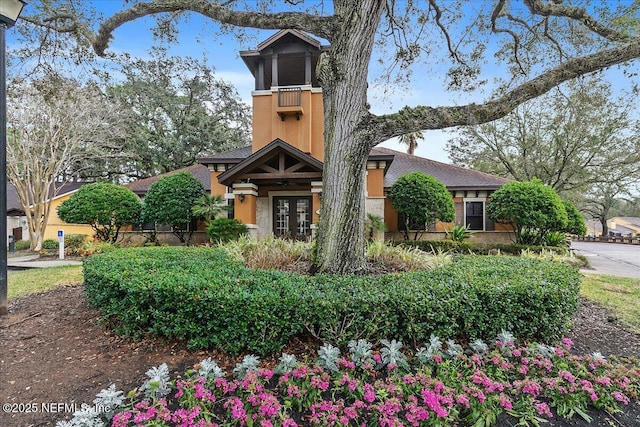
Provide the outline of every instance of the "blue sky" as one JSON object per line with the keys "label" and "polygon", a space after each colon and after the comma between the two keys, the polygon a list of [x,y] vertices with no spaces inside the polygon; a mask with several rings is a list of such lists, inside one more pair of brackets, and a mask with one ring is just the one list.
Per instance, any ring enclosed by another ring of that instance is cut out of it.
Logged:
{"label": "blue sky", "polygon": [[[254,83],[253,78],[238,55],[239,50],[254,48],[258,43],[275,32],[251,30],[247,33],[252,36],[241,44],[234,35],[214,35],[216,26],[212,21],[195,14],[190,14],[186,21],[180,24],[176,43],[169,44],[169,54],[179,56],[189,56],[200,59],[205,58],[210,66],[214,67],[217,76],[235,85],[241,97],[249,104]],[[465,104],[472,102],[483,102],[488,92],[481,94],[474,93],[464,94],[448,92],[441,81],[424,75],[414,74],[414,78],[404,91],[394,87],[383,95],[384,89],[370,81],[369,100],[373,114],[382,114],[396,111],[404,106],[427,105],[431,106]],[[109,50],[118,53],[127,53],[133,57],[147,58],[149,48],[155,44],[152,34],[154,22],[151,18],[144,18],[126,24],[115,31]],[[445,163],[449,161],[444,148],[448,140],[456,134],[446,131],[424,131],[425,139],[420,141],[415,154]],[[107,17],[122,9],[123,0],[93,0],[96,9]],[[394,140],[381,144],[386,147],[403,151],[407,148]],[[620,72],[611,71],[614,80],[622,80]],[[376,63],[371,63],[373,70],[370,74],[375,74]],[[6,41],[11,44],[11,30]]]}

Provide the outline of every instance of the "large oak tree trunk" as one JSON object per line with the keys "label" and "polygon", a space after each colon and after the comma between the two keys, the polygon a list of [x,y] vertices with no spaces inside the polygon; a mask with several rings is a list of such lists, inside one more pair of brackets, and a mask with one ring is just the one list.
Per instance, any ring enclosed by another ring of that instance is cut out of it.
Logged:
{"label": "large oak tree trunk", "polygon": [[385,3],[379,0],[365,0],[358,2],[346,0],[333,3],[337,14],[340,18],[340,25],[350,27],[350,31],[337,31],[338,37],[332,41],[331,49],[321,57],[317,71],[322,83],[325,119],[325,143],[323,185],[323,196],[318,237],[318,266],[321,271],[336,273],[355,273],[363,271],[365,266],[364,252],[365,248],[364,224],[365,220],[365,176],[367,159],[370,149],[368,134],[357,126],[368,116],[368,107],[366,98],[368,69],[375,34]]}

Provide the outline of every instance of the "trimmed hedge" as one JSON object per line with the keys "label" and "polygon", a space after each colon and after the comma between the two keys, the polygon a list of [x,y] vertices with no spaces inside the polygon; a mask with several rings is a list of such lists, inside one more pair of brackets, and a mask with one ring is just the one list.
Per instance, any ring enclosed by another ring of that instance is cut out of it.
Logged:
{"label": "trimmed hedge", "polygon": [[462,254],[488,255],[498,251],[502,254],[513,255],[519,255],[524,250],[530,250],[537,253],[544,251],[552,251],[561,254],[568,254],[568,249],[564,247],[542,246],[526,245],[511,243],[507,244],[495,243],[475,243],[468,241],[462,241],[462,242],[444,239],[446,240],[422,240],[394,241],[393,245],[401,245],[407,247],[416,247],[426,252],[441,251]]}
{"label": "trimmed hedge", "polygon": [[377,276],[321,275],[310,277],[285,272],[248,269],[215,248],[152,247],[123,249],[93,256],[84,262],[85,289],[91,304],[102,309],[104,316],[112,321],[117,333],[135,337],[145,333],[184,340],[193,348],[216,347],[235,354],[246,351],[262,355],[280,352],[292,337],[310,334],[322,340],[342,345],[353,339],[365,338],[371,341],[392,337],[415,346],[428,340],[432,333],[442,337],[491,340],[504,328],[527,340],[548,341],[559,337],[565,332],[568,320],[576,310],[581,276],[576,268],[539,260],[508,257],[459,257],[451,264],[432,271],[418,271]]}

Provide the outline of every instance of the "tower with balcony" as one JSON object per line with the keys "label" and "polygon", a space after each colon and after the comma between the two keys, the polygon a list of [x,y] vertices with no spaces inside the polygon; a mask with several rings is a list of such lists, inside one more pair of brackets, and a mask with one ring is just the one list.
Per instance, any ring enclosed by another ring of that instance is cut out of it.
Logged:
{"label": "tower with balcony", "polygon": [[255,89],[252,94],[253,108],[253,153],[278,138],[321,161],[323,157],[323,132],[324,120],[322,98],[322,90],[316,76],[315,70],[319,57],[328,47],[301,32],[293,30],[283,30],[259,44],[255,50],[241,51],[240,55],[255,79]]}
{"label": "tower with balcony", "polygon": [[[297,30],[281,30],[261,43],[253,50],[241,51],[240,55],[256,82],[252,95],[252,146],[200,159],[200,163],[207,165],[211,173],[213,194],[225,195],[233,207],[233,216],[247,225],[255,237],[274,236],[298,239],[309,239],[320,214],[324,149],[324,116],[322,91],[315,72],[320,55],[330,47]],[[373,156],[369,158],[367,179],[368,205],[373,206],[373,212],[383,215],[383,174],[392,156]]]}

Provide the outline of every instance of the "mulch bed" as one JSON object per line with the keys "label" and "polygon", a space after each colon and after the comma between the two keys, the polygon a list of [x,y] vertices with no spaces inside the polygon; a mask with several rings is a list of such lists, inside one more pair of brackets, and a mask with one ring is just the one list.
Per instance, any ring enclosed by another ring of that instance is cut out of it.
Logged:
{"label": "mulch bed", "polygon": [[[113,383],[120,389],[127,391],[139,386],[145,378],[145,372],[151,367],[167,363],[174,379],[203,358],[211,357],[224,367],[232,368],[242,357],[233,358],[215,351],[188,351],[182,343],[170,342],[159,339],[147,339],[135,342],[116,336],[101,324],[99,311],[88,307],[81,285],[70,285],[46,292],[17,299],[9,303],[9,315],[0,319],[0,341],[2,345],[0,356],[0,403],[9,404],[10,409],[37,409],[31,413],[12,413],[0,412],[0,427],[52,426],[57,420],[70,418],[69,410],[83,402],[91,403],[98,392]],[[605,355],[640,357],[640,335],[626,329],[602,307],[583,299],[580,308],[573,320],[574,325],[568,336],[575,342],[575,353],[587,354],[598,351]],[[636,401],[622,414],[611,415],[603,412],[591,412],[594,422],[587,424],[580,419],[566,420],[556,417],[544,426],[610,426],[625,427],[640,426],[640,405]],[[315,343],[294,343],[289,351],[300,353],[315,351]],[[507,417],[500,417],[498,427],[513,426],[515,422]]]}

